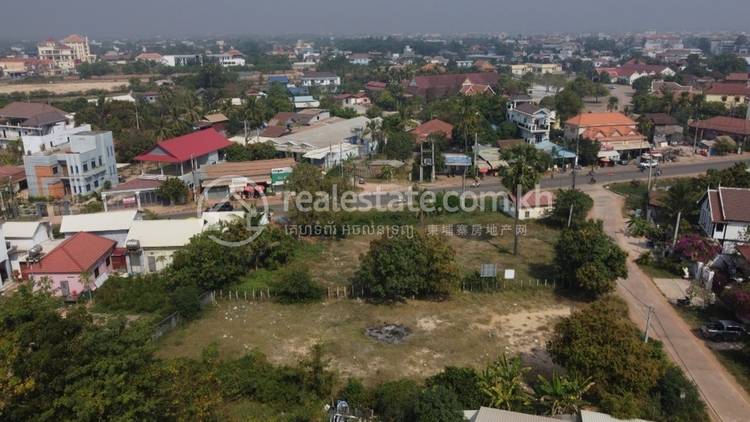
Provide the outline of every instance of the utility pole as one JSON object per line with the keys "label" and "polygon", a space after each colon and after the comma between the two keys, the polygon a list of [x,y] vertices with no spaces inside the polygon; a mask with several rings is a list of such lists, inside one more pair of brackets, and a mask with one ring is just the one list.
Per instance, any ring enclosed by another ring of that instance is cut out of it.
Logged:
{"label": "utility pole", "polygon": [[419,182],[422,183],[423,181],[423,170],[424,165],[423,154],[423,142],[420,142],[420,154],[419,158],[420,162],[419,165]]}
{"label": "utility pole", "polygon": [[570,228],[572,221],[573,212],[574,208],[574,206],[571,202],[567,224],[567,227]]}
{"label": "utility pole", "polygon": [[576,149],[574,163],[572,174],[572,189],[576,189],[576,176],[579,157],[579,148],[580,136],[578,136],[576,140]]}
{"label": "utility pole", "polygon": [[646,326],[644,334],[644,343],[648,343],[649,337],[650,327],[652,315],[654,314],[654,311],[653,306],[649,305],[647,309],[647,317]]}
{"label": "utility pole", "polygon": [[478,143],[478,136],[476,131],[475,134],[475,138],[473,160],[474,167],[475,173],[474,177],[478,177],[477,155]]}
{"label": "utility pole", "polygon": [[433,139],[431,147],[431,182],[434,182],[435,178],[435,169],[436,165],[435,160],[435,143],[434,139]]}

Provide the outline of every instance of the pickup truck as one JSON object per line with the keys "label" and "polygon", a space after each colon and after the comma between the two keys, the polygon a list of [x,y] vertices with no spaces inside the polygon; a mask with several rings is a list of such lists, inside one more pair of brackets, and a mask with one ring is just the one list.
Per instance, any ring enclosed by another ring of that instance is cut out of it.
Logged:
{"label": "pickup truck", "polygon": [[640,169],[656,168],[659,165],[658,161],[654,160],[646,160],[642,161],[638,164]]}
{"label": "pickup truck", "polygon": [[726,320],[717,320],[709,323],[701,327],[700,331],[703,337],[710,340],[719,341],[738,341],[743,339],[747,334],[747,332],[743,326],[737,322]]}

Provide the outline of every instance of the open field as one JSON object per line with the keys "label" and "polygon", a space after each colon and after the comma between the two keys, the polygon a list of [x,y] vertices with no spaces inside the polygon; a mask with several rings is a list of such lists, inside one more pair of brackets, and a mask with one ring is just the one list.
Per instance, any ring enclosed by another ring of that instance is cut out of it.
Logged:
{"label": "open field", "polygon": [[[544,350],[545,342],[557,319],[570,313],[571,305],[558,298],[551,289],[532,288],[509,290],[494,294],[459,294],[445,302],[415,301],[391,306],[368,304],[360,301],[346,300],[307,305],[286,305],[237,301],[222,302],[197,321],[179,329],[162,340],[159,354],[164,357],[199,357],[202,349],[215,341],[223,357],[238,357],[255,348],[267,355],[273,363],[294,364],[315,344],[322,344],[332,363],[332,368],[343,377],[351,375],[361,377],[369,384],[405,376],[420,379],[438,372],[448,365],[462,365],[481,367],[501,353],[520,353],[528,363],[542,370],[549,369],[552,365]],[[380,343],[366,336],[364,329],[386,323],[402,324],[412,329],[412,334],[401,344]]]}
{"label": "open field", "polygon": [[[459,226],[486,225],[497,227],[497,236],[488,236],[486,233],[480,237],[468,236],[446,236],[446,241],[456,250],[456,261],[462,276],[479,270],[482,263],[497,263],[500,269],[515,268],[517,279],[554,279],[554,270],[551,265],[554,255],[554,245],[558,237],[558,231],[537,222],[522,222],[528,232],[520,238],[519,256],[512,256],[513,244],[512,230],[503,232],[500,227],[512,224],[512,219],[502,214],[485,212],[472,214],[449,214],[429,218],[421,226],[421,230],[437,229],[440,234],[444,226],[453,226],[455,232]],[[304,240],[306,244],[295,258],[291,265],[301,265],[309,268],[314,279],[325,286],[346,286],[357,269],[360,255],[367,252],[370,243],[377,236],[353,236],[342,240]],[[277,272],[262,270],[251,273],[232,289],[243,291],[270,287],[276,279]]]}
{"label": "open field", "polygon": [[[513,287],[494,293],[455,293],[448,301],[414,301],[392,305],[376,305],[357,300],[338,300],[306,305],[287,305],[239,300],[221,300],[198,320],[180,328],[162,339],[160,353],[164,357],[199,357],[203,348],[216,341],[223,357],[237,357],[257,347],[275,363],[294,364],[315,344],[322,344],[335,370],[343,376],[354,375],[372,383],[404,376],[420,379],[440,371],[447,365],[466,365],[481,367],[502,352],[522,354],[529,364],[543,371],[552,366],[544,350],[545,342],[556,320],[570,313],[571,303],[557,296],[551,287]],[[513,235],[509,232],[474,237],[444,236],[456,252],[456,261],[462,276],[478,271],[481,263],[497,263],[501,269],[514,268],[519,280],[553,278],[552,263],[558,231],[538,223],[527,222],[527,235],[522,237],[519,257],[512,255]],[[342,240],[306,240],[291,265],[307,266],[316,281],[325,286],[342,286],[347,284],[358,267],[359,256],[367,251],[374,236],[352,236]],[[509,217],[496,213],[444,215],[430,218],[421,224],[421,230],[442,232],[444,226],[473,225],[507,225],[513,223]],[[380,343],[364,335],[367,328],[385,324],[403,324],[413,332],[401,345]],[[280,271],[261,270],[251,273],[231,290],[245,291],[273,286]]]}

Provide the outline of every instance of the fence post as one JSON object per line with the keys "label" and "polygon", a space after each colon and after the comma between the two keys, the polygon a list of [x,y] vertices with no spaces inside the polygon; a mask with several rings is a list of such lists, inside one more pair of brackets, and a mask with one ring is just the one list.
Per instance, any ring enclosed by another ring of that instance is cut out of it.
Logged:
{"label": "fence post", "polygon": [[270,299],[270,288],[267,288],[267,299]]}

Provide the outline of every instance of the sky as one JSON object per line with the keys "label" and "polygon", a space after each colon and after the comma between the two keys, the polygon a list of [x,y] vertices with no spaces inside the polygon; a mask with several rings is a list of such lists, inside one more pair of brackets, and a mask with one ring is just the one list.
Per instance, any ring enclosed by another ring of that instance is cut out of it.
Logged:
{"label": "sky", "polygon": [[4,17],[0,26],[0,39],[24,39],[59,38],[72,32],[95,38],[129,37],[134,38],[215,35],[352,34],[430,33],[503,32],[509,33],[596,32],[621,32],[651,30],[667,31],[686,30],[692,31],[717,30],[750,31],[750,0],[261,0],[25,0],[21,1],[1,0],[0,12]]}

